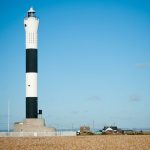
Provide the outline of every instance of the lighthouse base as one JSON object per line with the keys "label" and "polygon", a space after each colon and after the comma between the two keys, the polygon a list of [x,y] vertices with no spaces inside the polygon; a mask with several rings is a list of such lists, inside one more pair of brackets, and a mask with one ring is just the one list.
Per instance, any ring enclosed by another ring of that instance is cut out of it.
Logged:
{"label": "lighthouse base", "polygon": [[22,122],[18,122],[14,123],[14,131],[17,132],[56,132],[56,129],[51,127],[51,128],[46,127],[45,124],[45,120],[42,118],[37,118],[35,119],[26,119]]}

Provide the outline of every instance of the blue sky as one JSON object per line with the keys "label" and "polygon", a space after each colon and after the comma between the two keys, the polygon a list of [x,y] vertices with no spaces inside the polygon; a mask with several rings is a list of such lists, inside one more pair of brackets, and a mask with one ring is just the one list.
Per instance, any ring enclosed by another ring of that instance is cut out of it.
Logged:
{"label": "blue sky", "polygon": [[47,126],[54,126],[58,128],[73,128],[77,128],[81,125],[88,125],[92,127],[93,119],[96,128],[101,128],[105,125],[110,125],[114,123],[120,127],[134,128],[146,128],[150,127],[150,113],[149,109],[150,103],[150,14],[150,0],[45,0],[23,0],[19,1],[1,0],[0,11],[0,66],[1,70],[0,79],[0,129],[6,128],[7,120],[7,102],[10,101],[10,115],[11,127],[13,127],[13,122],[18,121],[22,121],[25,117],[25,35],[23,21],[25,15],[30,6],[34,7],[40,20],[38,50],[39,58],[38,88],[39,108],[43,110],[43,116],[46,120]]}

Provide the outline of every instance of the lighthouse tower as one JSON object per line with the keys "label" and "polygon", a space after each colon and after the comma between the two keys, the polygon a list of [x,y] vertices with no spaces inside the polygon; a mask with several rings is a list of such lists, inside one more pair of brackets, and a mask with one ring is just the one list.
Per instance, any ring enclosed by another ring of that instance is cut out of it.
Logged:
{"label": "lighthouse tower", "polygon": [[37,31],[38,33],[39,19],[36,17],[34,9],[31,7],[27,13],[27,15],[24,19],[24,23],[26,42],[26,119],[25,119],[21,122],[16,122],[14,125],[14,131],[21,132],[53,132],[51,133],[55,134],[56,129],[51,127],[51,128],[46,127],[45,125],[45,121],[42,116],[42,110],[39,110],[38,112],[38,104],[37,87],[37,83],[38,63],[38,51],[37,47],[38,41],[38,36]]}
{"label": "lighthouse tower", "polygon": [[26,118],[37,118],[38,116],[38,105],[37,88],[37,81],[38,63],[38,52],[37,45],[38,41],[37,30],[38,32],[39,19],[35,16],[35,12],[33,8],[31,7],[27,13],[27,15],[24,20],[24,26],[26,34]]}

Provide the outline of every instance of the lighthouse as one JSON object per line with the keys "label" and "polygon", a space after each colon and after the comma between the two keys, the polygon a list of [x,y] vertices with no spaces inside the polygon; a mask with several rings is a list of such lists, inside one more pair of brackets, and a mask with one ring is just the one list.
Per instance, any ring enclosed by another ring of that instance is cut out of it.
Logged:
{"label": "lighthouse", "polygon": [[37,89],[37,85],[38,61],[38,32],[39,20],[36,16],[36,14],[35,10],[31,7],[27,13],[26,17],[24,19],[25,36],[26,58],[26,84],[25,82],[26,88],[26,118],[21,122],[15,122],[14,125],[14,131],[19,132],[53,132],[51,133],[55,135],[55,133],[56,129],[52,127],[46,127],[45,120],[42,116],[42,110],[39,110],[38,112],[38,100]]}
{"label": "lighthouse", "polygon": [[37,31],[38,33],[39,20],[36,16],[36,13],[32,7],[31,7],[27,13],[27,15],[24,20],[24,25],[26,36],[26,57],[26,118],[37,118],[38,116],[38,104],[37,87],[37,82],[38,64],[38,51],[37,47],[38,41],[38,36]]}

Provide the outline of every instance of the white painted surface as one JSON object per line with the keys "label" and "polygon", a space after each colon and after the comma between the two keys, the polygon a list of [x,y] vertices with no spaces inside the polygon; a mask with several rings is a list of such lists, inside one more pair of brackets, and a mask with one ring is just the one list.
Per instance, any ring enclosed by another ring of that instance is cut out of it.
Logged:
{"label": "white painted surface", "polygon": [[37,73],[26,73],[26,97],[37,97]]}
{"label": "white painted surface", "polygon": [[34,12],[35,14],[35,9],[34,11],[33,7],[31,7],[28,12]]}
{"label": "white painted surface", "polygon": [[54,132],[0,132],[0,137],[45,137],[48,136],[46,137],[53,136],[76,136],[76,132],[74,131],[58,131]]}
{"label": "white painted surface", "polygon": [[36,48],[37,50],[37,41],[38,43],[37,38],[37,34],[39,22],[39,19],[35,17],[26,17],[24,20],[24,24],[26,35],[26,49],[31,48]]}

